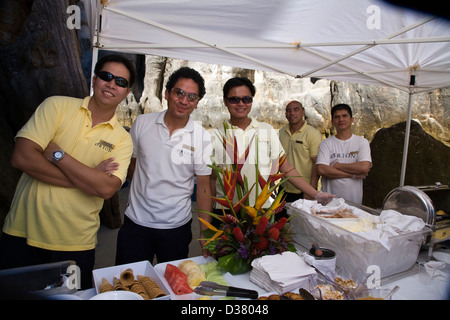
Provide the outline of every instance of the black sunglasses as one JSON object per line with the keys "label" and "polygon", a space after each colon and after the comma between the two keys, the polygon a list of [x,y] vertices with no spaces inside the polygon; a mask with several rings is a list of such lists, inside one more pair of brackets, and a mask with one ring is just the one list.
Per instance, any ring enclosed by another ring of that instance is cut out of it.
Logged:
{"label": "black sunglasses", "polygon": [[231,97],[228,97],[226,98],[229,103],[232,104],[237,104],[241,101],[245,104],[247,104],[252,103],[253,99],[253,97],[249,96],[242,97],[242,98],[235,96]]}
{"label": "black sunglasses", "polygon": [[195,93],[188,93],[183,90],[179,88],[172,88],[170,92],[177,98],[181,100],[185,98],[187,95],[187,100],[192,103],[193,102],[197,102],[195,101],[199,100],[199,95]]}
{"label": "black sunglasses", "polygon": [[114,79],[117,86],[125,88],[128,88],[128,80],[122,77],[118,77],[106,71],[101,71],[96,75],[102,80],[108,82],[112,81]]}

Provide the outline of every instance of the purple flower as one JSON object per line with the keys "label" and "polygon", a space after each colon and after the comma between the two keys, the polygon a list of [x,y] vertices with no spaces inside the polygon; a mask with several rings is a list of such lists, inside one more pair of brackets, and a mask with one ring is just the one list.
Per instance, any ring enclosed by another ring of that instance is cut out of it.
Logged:
{"label": "purple flower", "polygon": [[276,254],[277,252],[275,247],[273,246],[269,246],[269,254],[272,255]]}
{"label": "purple flower", "polygon": [[247,259],[248,257],[247,251],[246,250],[244,244],[243,245],[241,242],[240,247],[237,251],[243,259]]}

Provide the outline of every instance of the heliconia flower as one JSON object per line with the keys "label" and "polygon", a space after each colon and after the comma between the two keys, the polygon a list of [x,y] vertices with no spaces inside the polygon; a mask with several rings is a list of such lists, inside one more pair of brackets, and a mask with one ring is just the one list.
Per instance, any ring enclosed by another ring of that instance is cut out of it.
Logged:
{"label": "heliconia flower", "polygon": [[205,220],[199,217],[197,218],[206,226],[211,230],[216,231],[216,232],[213,237],[210,238],[204,245],[204,246],[213,240],[217,239],[224,231],[223,230],[219,230],[211,224]]}
{"label": "heliconia flower", "polygon": [[[234,216],[230,214],[225,214],[225,212],[223,216],[219,216],[219,220],[220,219],[227,224],[235,223],[236,224],[240,223],[238,219]],[[223,211],[223,208],[222,209]]]}
{"label": "heliconia flower", "polygon": [[244,243],[245,239],[244,235],[243,235],[242,231],[239,227],[235,227],[234,229],[233,227],[233,234],[236,240],[241,243]]}
{"label": "heliconia flower", "polygon": [[286,200],[283,200],[279,205],[278,207],[273,209],[273,214],[275,214],[275,215],[281,212],[284,208],[286,204]]}
{"label": "heliconia flower", "polygon": [[219,198],[212,196],[210,197],[224,207],[232,209],[234,215],[239,211],[246,201],[252,191],[253,187],[237,202],[233,205],[233,199],[236,188],[237,175],[227,167],[223,172],[223,180],[224,192],[226,193],[225,198]]}
{"label": "heliconia flower", "polygon": [[[286,154],[283,154],[282,156],[277,159],[273,160],[272,163],[271,169],[270,176],[273,175],[278,174],[276,173],[280,172],[282,166],[287,158]],[[271,181],[274,181],[278,179],[275,179]]]}
{"label": "heliconia flower", "polygon": [[255,204],[255,208],[258,210],[262,208],[263,205],[267,200],[270,196],[272,194],[268,192],[269,186],[270,185],[266,183],[266,184],[263,188],[263,189],[258,196]]}
{"label": "heliconia flower", "polygon": [[284,193],[282,189],[277,195],[275,199],[272,203],[269,209],[265,212],[265,216],[268,218],[269,218],[274,214],[280,211],[281,211],[284,206],[285,202],[283,201],[284,197]]}
{"label": "heliconia flower", "polygon": [[244,207],[246,210],[246,211],[252,219],[255,219],[257,216],[258,210],[253,207],[248,206],[244,206]]}
{"label": "heliconia flower", "polygon": [[231,136],[231,131],[226,121],[223,123],[225,134],[225,136],[222,136],[222,140],[223,146],[228,155],[232,161],[233,165],[235,169],[237,182],[242,186],[244,186],[244,181],[241,174],[241,169],[245,163],[248,157],[251,145],[254,137],[252,139],[249,143],[244,153],[239,156],[239,152],[238,147],[237,140],[236,136]]}
{"label": "heliconia flower", "polygon": [[233,199],[236,187],[236,180],[237,176],[235,171],[234,173],[227,165],[224,170],[223,176],[223,180],[225,191],[224,189],[226,197],[232,201]]}
{"label": "heliconia flower", "polygon": [[279,172],[287,157],[285,153],[282,156],[272,161],[271,170],[267,179],[267,181],[263,178],[259,172],[258,173],[258,180],[259,184],[262,188],[268,183],[270,184],[282,178],[287,174],[285,173],[279,173]]}

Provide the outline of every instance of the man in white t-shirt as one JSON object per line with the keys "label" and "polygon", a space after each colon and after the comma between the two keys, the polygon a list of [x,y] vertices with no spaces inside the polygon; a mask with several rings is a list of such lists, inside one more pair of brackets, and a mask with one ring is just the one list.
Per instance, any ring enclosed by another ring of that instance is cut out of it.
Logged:
{"label": "man in white t-shirt", "polygon": [[[129,172],[132,179],[130,187],[129,202],[125,214],[124,223],[119,232],[117,242],[116,265],[146,260],[152,261],[156,254],[157,263],[187,258],[192,237],[191,226],[192,217],[191,210],[191,197],[194,191],[195,177],[197,182],[196,196],[198,209],[212,211],[212,204],[210,188],[211,162],[212,147],[210,134],[190,117],[205,92],[204,80],[198,72],[188,67],[183,67],[174,72],[170,77],[166,85],[165,98],[168,102],[168,109],[164,111],[140,115],[133,124],[130,131],[134,146]],[[199,216],[204,215],[199,211]]]}
{"label": "man in white t-shirt", "polygon": [[336,135],[330,137],[324,140],[320,146],[316,164],[318,172],[322,177],[322,190],[334,194],[338,197],[361,205],[363,196],[363,180],[369,172],[372,162],[369,142],[365,138],[353,134],[351,128],[354,121],[351,109],[347,104],[338,104],[332,108],[331,112],[332,118],[332,124],[336,130]]}

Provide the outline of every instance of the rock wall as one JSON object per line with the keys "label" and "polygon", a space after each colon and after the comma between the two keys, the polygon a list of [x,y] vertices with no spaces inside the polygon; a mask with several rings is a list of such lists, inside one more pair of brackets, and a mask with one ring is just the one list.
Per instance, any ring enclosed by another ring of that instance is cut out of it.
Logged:
{"label": "rock wall", "polygon": [[[144,86],[141,99],[137,101],[131,93],[119,107],[117,113],[121,122],[129,127],[139,114],[164,110],[168,106],[164,98],[165,83],[170,74],[181,66],[189,66],[199,71],[205,79],[206,94],[192,115],[207,128],[219,127],[229,116],[222,100],[222,87],[229,78],[239,75],[249,77],[257,88],[251,114],[259,120],[270,123],[276,128],[280,128],[287,123],[284,114],[284,109],[287,102],[293,99],[301,101],[304,105],[308,122],[322,132],[325,137],[335,133],[330,121],[332,105],[345,102],[351,106],[355,120],[353,129],[353,133],[366,137],[371,143],[373,166],[368,177],[364,182],[364,197],[363,204],[375,208],[380,208],[387,193],[399,185],[408,102],[408,94],[392,88],[338,82],[321,79],[313,83],[310,79],[297,79],[279,74],[170,59],[161,57],[146,56]],[[450,184],[447,161],[450,150],[450,88],[412,96],[412,125],[405,183],[407,185],[431,185],[438,181],[444,184]]]}
{"label": "rock wall", "polygon": [[[399,185],[403,150],[403,144],[398,143],[405,138],[405,128],[406,122],[401,122],[390,127],[381,129],[377,132],[371,143],[371,149],[373,165],[368,176],[364,181],[364,196],[363,203],[369,207],[378,208],[382,206],[382,203],[387,193]],[[430,135],[425,132],[422,126],[415,121],[411,121],[411,126],[410,139],[405,177],[405,185],[420,186],[434,185],[437,181],[447,185],[450,183],[450,172],[448,169],[448,160],[450,157],[450,148]]]}
{"label": "rock wall", "polygon": [[[348,103],[352,108],[355,119],[354,133],[366,137],[370,142],[378,130],[406,120],[408,101],[408,94],[392,88],[345,83],[322,79],[314,83],[309,79],[297,79],[281,74],[250,70],[246,70],[225,66],[214,65],[160,57],[146,56],[144,86],[139,102],[131,95],[121,104],[117,112],[120,120],[125,126],[130,126],[139,114],[163,110],[168,107],[164,97],[165,84],[169,75],[181,66],[189,66],[199,71],[205,79],[206,95],[199,103],[198,108],[192,115],[196,120],[201,121],[205,128],[219,127],[223,120],[228,118],[228,113],[222,101],[222,86],[232,76],[246,76],[254,82],[256,93],[251,114],[259,120],[271,123],[277,129],[287,123],[284,114],[284,107],[289,100],[296,99],[303,103],[309,123],[318,129],[326,136],[333,134],[330,111],[332,105],[340,103]],[[450,146],[450,87],[427,93],[413,95],[412,101],[413,119],[420,123],[426,132],[446,144]]]}
{"label": "rock wall", "polygon": [[80,48],[76,30],[67,29],[65,11],[70,4],[75,4],[74,0],[53,1],[49,0],[2,0],[0,7],[0,102],[2,115],[0,119],[0,147],[3,152],[0,156],[0,180],[3,186],[0,190],[0,227],[8,211],[20,173],[10,167],[10,159],[14,142],[14,136],[44,99],[53,95],[65,95],[77,97],[84,97],[90,93],[81,67]]}

